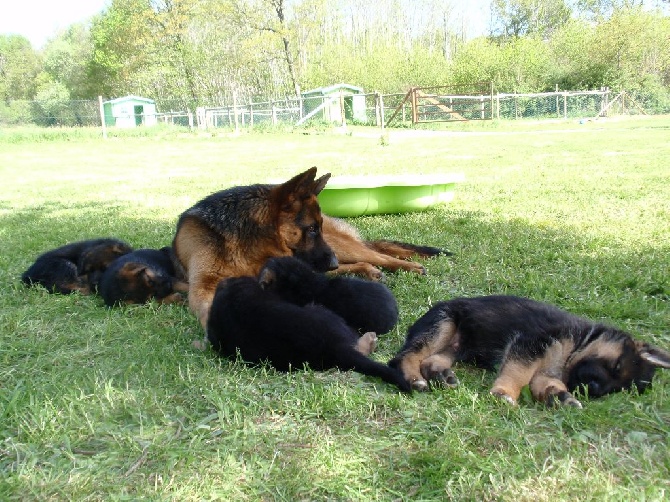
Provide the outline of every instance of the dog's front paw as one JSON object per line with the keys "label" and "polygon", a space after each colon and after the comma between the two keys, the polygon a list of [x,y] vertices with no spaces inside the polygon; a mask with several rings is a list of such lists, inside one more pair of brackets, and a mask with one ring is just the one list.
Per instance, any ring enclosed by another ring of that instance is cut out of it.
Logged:
{"label": "dog's front paw", "polygon": [[563,406],[567,406],[574,407],[580,409],[584,407],[579,400],[578,400],[567,391],[562,391],[557,393],[551,394],[548,395],[545,401],[547,406],[552,407]]}
{"label": "dog's front paw", "polygon": [[423,379],[414,379],[410,384],[412,389],[416,391],[422,392],[426,392],[429,390],[429,386],[427,381]]}
{"label": "dog's front paw", "polygon": [[490,393],[492,395],[505,401],[510,405],[515,406],[517,405],[517,401],[502,390],[498,389],[492,389]]}

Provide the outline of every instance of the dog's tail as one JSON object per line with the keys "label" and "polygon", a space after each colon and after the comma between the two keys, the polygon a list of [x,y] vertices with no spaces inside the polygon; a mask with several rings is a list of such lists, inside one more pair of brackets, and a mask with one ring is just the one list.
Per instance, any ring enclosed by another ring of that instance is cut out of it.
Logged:
{"label": "dog's tail", "polygon": [[373,360],[354,349],[343,354],[337,366],[342,370],[352,370],[365,375],[381,378],[383,381],[397,386],[401,391],[411,393],[411,386],[404,378],[400,371],[385,364]]}
{"label": "dog's tail", "polygon": [[434,247],[429,246],[417,245],[409,243],[391,240],[375,240],[373,241],[365,241],[366,246],[378,252],[401,259],[409,259],[416,256],[427,258],[442,255],[446,256],[453,255],[449,251]]}

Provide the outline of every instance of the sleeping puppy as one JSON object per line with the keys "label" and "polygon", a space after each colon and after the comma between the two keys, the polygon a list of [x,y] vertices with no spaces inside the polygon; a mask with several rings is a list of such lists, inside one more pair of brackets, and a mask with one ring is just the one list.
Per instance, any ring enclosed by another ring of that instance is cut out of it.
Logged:
{"label": "sleeping puppy", "polygon": [[650,384],[656,367],[670,368],[670,353],[641,341],[636,341],[626,332],[578,317],[551,305],[516,296],[485,296],[472,298],[459,298],[436,304],[409,328],[404,346],[389,364],[402,372],[407,382],[416,390],[428,390],[430,380],[456,386],[458,381],[451,368],[456,361],[467,361],[488,369],[499,368],[491,393],[515,405],[522,389],[527,384],[534,399],[549,405],[567,405],[581,408],[581,404],[571,393],[578,389],[586,391],[590,399],[633,388],[642,393]]}
{"label": "sleeping puppy", "polygon": [[21,278],[24,283],[30,285],[41,284],[51,293],[69,294],[75,291],[85,294],[91,294],[95,289],[99,277],[113,260],[132,251],[131,247],[126,243],[120,240],[111,238],[102,238],[75,242],[46,252],[39,256],[33,264],[22,274]]}
{"label": "sleeping puppy", "polygon": [[235,357],[238,353],[245,362],[257,364],[267,361],[275,368],[281,371],[300,369],[307,365],[314,370],[324,370],[337,367],[341,370],[353,370],[366,375],[378,377],[405,392],[410,392],[410,386],[398,371],[367,357],[376,347],[377,336],[371,332],[360,336],[340,317],[324,307],[316,305],[299,306],[283,300],[274,292],[262,289],[257,279],[250,277],[238,277],[221,280],[217,287],[207,323],[207,336],[213,347],[223,357]]}
{"label": "sleeping puppy", "polygon": [[398,306],[395,298],[386,285],[357,278],[338,276],[330,278],[323,274],[314,272],[307,264],[293,257],[276,257],[268,260],[259,275],[259,281],[262,288],[277,293],[283,300],[302,306],[312,303],[324,306],[340,316],[355,330],[362,334],[370,331],[380,334],[388,333],[398,321]]}
{"label": "sleeping puppy", "polygon": [[155,297],[157,302],[166,304],[173,303],[184,303],[184,298],[180,293],[188,293],[188,284],[176,278],[170,246],[158,249],[140,249],[116,259],[105,271],[100,279],[99,292],[107,306],[112,306],[118,303],[135,304],[142,304]]}

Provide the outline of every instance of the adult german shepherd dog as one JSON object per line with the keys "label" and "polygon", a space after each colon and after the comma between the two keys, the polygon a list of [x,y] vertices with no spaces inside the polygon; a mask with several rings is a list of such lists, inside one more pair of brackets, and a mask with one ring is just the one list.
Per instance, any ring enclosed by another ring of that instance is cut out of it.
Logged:
{"label": "adult german shepherd dog", "polygon": [[589,398],[600,397],[610,393],[635,388],[641,393],[650,385],[656,367],[670,368],[670,353],[632,338],[629,334],[615,328],[580,318],[551,305],[516,296],[485,296],[472,298],[460,298],[438,303],[409,328],[405,344],[389,364],[401,371],[414,390],[427,390],[431,381],[441,382],[449,386],[457,385],[458,381],[451,368],[454,362],[467,361],[488,369],[499,368],[491,393],[515,405],[523,387],[529,385],[533,398],[548,405],[567,405],[581,408],[581,404],[571,393],[578,389],[586,392]]}
{"label": "adult german shepherd dog", "polygon": [[46,252],[40,255],[30,267],[22,274],[21,278],[24,283],[30,285],[39,284],[45,287],[51,293],[69,294],[75,291],[85,294],[91,294],[96,288],[100,276],[113,260],[132,251],[131,246],[120,240],[112,238],[101,238],[75,242]]}
{"label": "adult german shepherd dog", "polygon": [[189,305],[205,329],[210,307],[218,283],[221,279],[239,276],[256,276],[269,257],[293,255],[303,260],[319,272],[336,269],[338,264],[334,253],[324,240],[322,233],[322,218],[317,196],[329,180],[329,173],[315,180],[316,171],[314,167],[280,185],[261,184],[234,187],[214,193],[198,202],[180,216],[173,242],[174,253],[180,271],[189,284]]}
{"label": "adult german shepherd dog", "polygon": [[360,337],[342,318],[323,306],[313,304],[300,306],[284,301],[275,292],[263,289],[257,279],[252,277],[233,277],[221,281],[216,290],[206,328],[208,340],[221,356],[234,358],[238,354],[246,363],[257,364],[267,362],[280,371],[300,369],[307,365],[314,370],[323,370],[333,368],[356,371],[366,375],[378,377],[407,393],[412,389],[399,371],[385,364],[372,360],[367,356],[376,348],[377,338],[375,333],[369,332]]}
{"label": "adult german shepherd dog", "polygon": [[112,262],[102,275],[99,285],[99,292],[107,306],[112,306],[123,303],[128,304],[141,304],[153,299],[162,304],[184,303],[184,298],[180,293],[188,293],[188,284],[177,279],[170,246],[159,249],[139,249],[118,258]]}
{"label": "adult german shepherd dog", "polygon": [[341,276],[329,277],[325,274],[314,272],[308,265],[294,257],[276,257],[269,259],[259,274],[259,283],[263,289],[274,292],[283,300],[302,306],[313,303],[324,306],[344,319],[347,324],[359,333],[374,332],[379,335],[389,332],[398,321],[398,308],[397,301],[388,287],[383,284],[358,278]]}
{"label": "adult german shepherd dog", "polygon": [[426,257],[449,253],[436,248],[387,240],[363,241],[354,228],[341,220],[322,215],[316,198],[328,181],[330,173],[315,180],[316,166],[281,184],[261,184],[234,187],[214,193],[198,202],[179,217],[173,247],[180,276],[189,283],[189,305],[204,327],[216,286],[221,279],[236,276],[256,276],[269,257],[293,255],[301,259],[318,271],[350,272],[363,275],[374,280],[381,280],[384,274],[376,267],[382,267],[392,271],[402,269],[424,274],[426,269],[420,264],[406,259],[415,256]]}

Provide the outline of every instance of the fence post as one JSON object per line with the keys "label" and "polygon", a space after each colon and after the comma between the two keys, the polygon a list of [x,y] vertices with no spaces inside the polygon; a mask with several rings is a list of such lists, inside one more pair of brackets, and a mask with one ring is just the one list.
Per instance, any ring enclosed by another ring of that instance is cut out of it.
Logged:
{"label": "fence post", "polygon": [[275,103],[273,100],[271,103],[271,115],[272,125],[275,126],[277,125],[277,115],[276,110]]}
{"label": "fence post", "polygon": [[519,117],[518,116],[518,103],[516,94],[516,90],[514,93],[514,109],[515,119],[516,121]]}
{"label": "fence post", "polygon": [[567,91],[563,93],[564,102],[563,103],[563,111],[564,119],[567,119],[567,98],[568,94]]}
{"label": "fence post", "polygon": [[237,112],[237,92],[233,90],[233,114],[235,130],[236,133],[239,132],[239,126]]}
{"label": "fence post", "polygon": [[105,119],[104,112],[104,107],[102,99],[102,95],[98,97],[99,105],[99,109],[101,120],[103,138],[107,140],[107,132]]}
{"label": "fence post", "polygon": [[417,93],[416,88],[412,88],[411,90],[412,112],[412,123],[416,125],[418,122],[418,113],[417,104],[418,106],[417,97]]}
{"label": "fence post", "polygon": [[384,134],[385,126],[385,115],[384,110],[383,97],[381,93],[378,93],[379,99],[379,105],[381,121],[380,120],[382,134]]}
{"label": "fence post", "polygon": [[559,85],[557,84],[555,84],[556,100],[556,106],[557,118],[560,118],[559,105]]}
{"label": "fence post", "polygon": [[253,128],[254,126],[253,104],[253,101],[250,100],[249,106],[250,112],[250,127]]}

